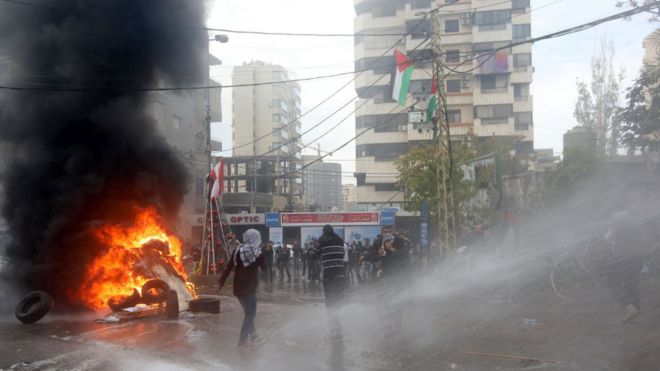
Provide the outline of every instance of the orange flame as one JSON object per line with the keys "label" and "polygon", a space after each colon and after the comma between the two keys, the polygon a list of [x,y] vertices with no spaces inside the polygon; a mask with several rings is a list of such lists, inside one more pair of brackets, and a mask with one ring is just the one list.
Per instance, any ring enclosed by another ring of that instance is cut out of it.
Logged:
{"label": "orange flame", "polygon": [[100,309],[107,308],[107,303],[110,298],[125,295],[130,295],[134,289],[140,290],[143,284],[153,277],[145,277],[135,265],[142,260],[139,253],[144,244],[156,239],[169,245],[169,255],[165,257],[172,267],[185,279],[185,274],[182,262],[182,242],[169,230],[164,221],[153,207],[143,208],[136,207],[134,219],[130,226],[116,225],[104,225],[96,230],[95,234],[100,243],[107,247],[107,251],[102,255],[98,257],[87,267],[80,291],[76,296],[87,307],[91,309]]}

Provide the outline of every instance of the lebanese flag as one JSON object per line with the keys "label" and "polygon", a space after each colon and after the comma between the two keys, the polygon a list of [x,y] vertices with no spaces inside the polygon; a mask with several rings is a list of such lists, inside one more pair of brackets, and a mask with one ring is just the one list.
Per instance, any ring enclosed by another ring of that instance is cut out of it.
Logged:
{"label": "lebanese flag", "polygon": [[392,98],[397,101],[399,105],[405,105],[409,88],[411,77],[414,67],[413,61],[395,48],[394,53],[396,64],[395,74],[394,78]]}
{"label": "lebanese flag", "polygon": [[211,180],[213,181],[213,185],[211,191],[210,197],[213,199],[221,196],[223,191],[224,169],[224,159],[220,159],[218,163],[212,167],[210,175]]}

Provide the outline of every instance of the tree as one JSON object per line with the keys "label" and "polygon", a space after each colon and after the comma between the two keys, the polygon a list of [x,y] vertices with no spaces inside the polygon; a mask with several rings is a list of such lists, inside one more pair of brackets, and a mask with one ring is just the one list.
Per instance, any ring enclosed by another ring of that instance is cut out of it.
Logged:
{"label": "tree", "polygon": [[622,143],[629,151],[633,153],[637,150],[646,151],[660,151],[660,68],[653,66],[647,66],[641,71],[640,75],[635,81],[632,87],[627,89],[625,106],[619,109],[617,113],[617,118],[622,124]]}
{"label": "tree", "polygon": [[474,188],[472,182],[464,178],[463,165],[467,164],[470,159],[474,158],[474,152],[467,146],[453,144],[453,161],[451,183],[455,207],[449,206],[450,210],[438,210],[437,177],[437,159],[438,149],[436,145],[428,144],[413,147],[409,152],[399,158],[395,163],[399,174],[398,184],[404,191],[405,198],[407,202],[406,210],[419,210],[424,201],[428,202],[431,214],[437,217],[445,212],[453,212],[456,219],[456,229],[460,230],[464,223],[468,202],[474,196]]}
{"label": "tree", "polygon": [[[628,8],[637,8],[641,6],[648,5],[652,4],[657,2],[657,0],[619,0],[616,4],[617,7]],[[655,8],[647,11],[650,15],[649,22],[656,22],[660,21],[660,8]]]}
{"label": "tree", "polygon": [[617,74],[613,65],[613,59],[615,52],[613,45],[603,38],[600,49],[592,59],[591,65],[592,69],[592,80],[590,84],[578,79],[577,83],[578,93],[578,99],[574,111],[574,115],[579,125],[593,128],[598,132],[600,153],[612,156],[617,154],[620,136],[620,123],[614,119],[620,92],[620,85],[624,75],[623,68]]}
{"label": "tree", "polygon": [[[453,155],[453,165],[451,183],[454,201],[453,211],[456,221],[456,230],[460,231],[472,220],[478,220],[482,222],[487,211],[475,208],[473,201],[478,189],[494,190],[496,186],[496,180],[494,160],[492,165],[483,165],[475,169],[475,179],[467,179],[464,172],[473,165],[476,158],[492,154],[494,158],[497,153],[502,161],[502,174],[514,175],[527,169],[521,158],[513,153],[519,139],[497,137],[477,138],[469,134],[472,145],[452,143]],[[405,191],[404,196],[407,202],[406,210],[418,210],[424,201],[429,203],[431,214],[435,216],[441,215],[445,210],[438,210],[437,179],[436,167],[437,163],[437,146],[428,144],[414,147],[395,162],[399,173],[399,185]],[[491,205],[492,210],[496,205]]]}

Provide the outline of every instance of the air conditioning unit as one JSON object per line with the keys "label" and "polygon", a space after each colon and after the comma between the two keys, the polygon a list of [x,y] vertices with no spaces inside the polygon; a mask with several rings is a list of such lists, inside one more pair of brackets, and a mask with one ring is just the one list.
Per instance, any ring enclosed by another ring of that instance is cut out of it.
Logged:
{"label": "air conditioning unit", "polygon": [[461,81],[461,89],[470,89],[471,87],[471,80],[469,79],[464,79],[462,80]]}
{"label": "air conditioning unit", "polygon": [[405,124],[401,125],[398,125],[398,131],[404,132],[407,131],[407,125]]}

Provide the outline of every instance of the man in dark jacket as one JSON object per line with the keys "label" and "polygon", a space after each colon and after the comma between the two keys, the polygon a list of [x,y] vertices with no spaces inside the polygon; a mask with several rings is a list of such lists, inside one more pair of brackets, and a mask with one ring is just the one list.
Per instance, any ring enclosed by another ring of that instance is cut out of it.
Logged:
{"label": "man in dark jacket", "polygon": [[277,251],[277,262],[279,270],[280,281],[283,281],[284,277],[284,272],[286,272],[287,277],[288,281],[291,281],[291,275],[289,267],[290,263],[291,248],[287,245],[283,244]]}
{"label": "man in dark jacket", "polygon": [[300,262],[302,255],[302,249],[297,240],[294,240],[292,245],[293,263],[294,267],[293,265],[294,276],[296,276],[297,277],[300,273]]}
{"label": "man in dark jacket", "polygon": [[234,278],[233,293],[238,299],[244,311],[244,318],[241,329],[238,346],[247,346],[248,337],[253,342],[257,340],[254,324],[257,303],[256,294],[256,289],[258,285],[258,270],[260,267],[263,272],[266,268],[266,263],[260,247],[261,241],[260,233],[254,229],[249,229],[243,235],[243,242],[234,253],[227,266],[218,281],[220,291],[232,270],[234,271]]}
{"label": "man in dark jacket", "polygon": [[274,257],[273,245],[272,241],[269,241],[262,250],[262,252],[267,267],[264,273],[264,281],[273,282],[274,273],[273,271]]}
{"label": "man in dark jacket", "polygon": [[326,305],[328,312],[331,335],[335,338],[341,338],[341,324],[339,320],[338,306],[343,298],[346,287],[346,266],[344,260],[345,251],[343,239],[336,234],[330,224],[323,227],[323,235],[318,239],[323,273],[323,282]]}

